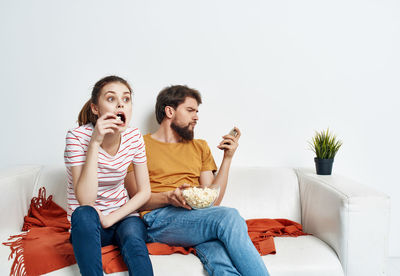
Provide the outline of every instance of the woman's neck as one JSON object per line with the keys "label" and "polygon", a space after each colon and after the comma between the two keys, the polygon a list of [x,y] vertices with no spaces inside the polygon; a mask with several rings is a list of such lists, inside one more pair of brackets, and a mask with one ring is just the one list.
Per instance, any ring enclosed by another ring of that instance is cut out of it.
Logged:
{"label": "woman's neck", "polygon": [[101,146],[108,154],[112,155],[112,156],[116,154],[119,148],[121,139],[121,134],[118,132],[114,134],[106,134],[101,145]]}

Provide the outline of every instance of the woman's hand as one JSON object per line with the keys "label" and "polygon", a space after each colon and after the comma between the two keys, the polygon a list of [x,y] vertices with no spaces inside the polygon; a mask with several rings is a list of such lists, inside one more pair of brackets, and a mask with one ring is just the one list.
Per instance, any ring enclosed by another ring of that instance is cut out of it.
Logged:
{"label": "woman's hand", "polygon": [[239,144],[238,143],[241,134],[240,130],[236,127],[234,128],[237,133],[236,137],[233,136],[228,134],[229,135],[225,135],[222,137],[223,139],[217,147],[222,150],[224,150],[224,157],[231,158],[232,158]]}
{"label": "woman's hand", "polygon": [[108,228],[114,224],[110,221],[110,215],[104,215],[98,208],[94,207],[97,212],[99,216],[100,221],[102,228],[106,229],[107,228]]}
{"label": "woman's hand", "polygon": [[93,141],[94,142],[99,144],[100,146],[103,141],[106,134],[113,134],[119,130],[119,125],[123,123],[115,114],[108,112],[98,118],[92,135],[91,142]]}

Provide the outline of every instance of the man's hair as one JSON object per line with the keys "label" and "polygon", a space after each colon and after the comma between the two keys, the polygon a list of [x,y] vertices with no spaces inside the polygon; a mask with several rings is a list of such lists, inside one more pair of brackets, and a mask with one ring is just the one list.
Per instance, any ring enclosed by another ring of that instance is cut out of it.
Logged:
{"label": "man's hair", "polygon": [[174,85],[165,88],[158,94],[155,109],[156,118],[158,123],[161,124],[165,116],[165,107],[170,106],[176,109],[179,105],[185,101],[186,97],[190,97],[195,99],[199,106],[202,102],[200,93],[196,90],[183,85]]}

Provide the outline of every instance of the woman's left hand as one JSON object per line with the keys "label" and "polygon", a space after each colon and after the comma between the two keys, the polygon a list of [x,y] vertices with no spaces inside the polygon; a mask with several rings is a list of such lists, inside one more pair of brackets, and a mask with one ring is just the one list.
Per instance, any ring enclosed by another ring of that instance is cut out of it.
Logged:
{"label": "woman's left hand", "polygon": [[114,224],[110,221],[110,219],[111,217],[108,215],[104,215],[98,208],[94,207],[97,212],[98,213],[101,225],[104,229],[108,228]]}

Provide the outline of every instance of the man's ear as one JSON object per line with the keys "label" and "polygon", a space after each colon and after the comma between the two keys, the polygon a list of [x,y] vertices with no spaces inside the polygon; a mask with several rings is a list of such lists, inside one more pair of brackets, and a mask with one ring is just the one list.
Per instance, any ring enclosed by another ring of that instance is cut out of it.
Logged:
{"label": "man's ear", "polygon": [[165,114],[167,118],[171,119],[173,117],[175,113],[175,109],[174,108],[170,106],[166,106],[165,109]]}
{"label": "man's ear", "polygon": [[97,105],[96,105],[93,103],[91,103],[90,106],[93,114],[98,116],[99,114]]}

